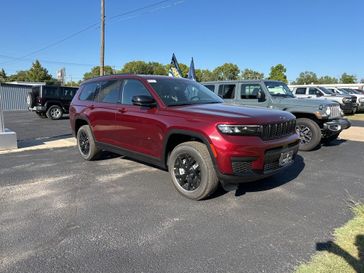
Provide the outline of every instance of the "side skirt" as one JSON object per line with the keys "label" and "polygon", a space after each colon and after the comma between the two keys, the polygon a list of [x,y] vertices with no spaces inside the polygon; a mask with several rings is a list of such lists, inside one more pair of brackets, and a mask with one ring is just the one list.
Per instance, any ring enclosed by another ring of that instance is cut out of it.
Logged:
{"label": "side skirt", "polygon": [[167,166],[158,158],[153,157],[143,154],[132,151],[114,146],[114,145],[107,144],[100,142],[96,142],[96,146],[99,148],[103,150],[112,152],[118,154],[123,155],[140,162],[149,164],[165,170],[167,169]]}

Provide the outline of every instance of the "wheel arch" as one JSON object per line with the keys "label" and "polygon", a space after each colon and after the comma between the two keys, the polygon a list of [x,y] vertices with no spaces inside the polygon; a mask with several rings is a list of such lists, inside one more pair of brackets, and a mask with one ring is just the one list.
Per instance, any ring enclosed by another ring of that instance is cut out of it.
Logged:
{"label": "wheel arch", "polygon": [[165,167],[169,166],[167,164],[170,153],[177,145],[189,141],[197,141],[202,143],[205,144],[208,150],[215,168],[216,166],[216,159],[213,152],[211,147],[211,143],[207,140],[209,139],[201,133],[192,131],[183,130],[175,129],[171,129],[166,135],[163,145],[162,162]]}

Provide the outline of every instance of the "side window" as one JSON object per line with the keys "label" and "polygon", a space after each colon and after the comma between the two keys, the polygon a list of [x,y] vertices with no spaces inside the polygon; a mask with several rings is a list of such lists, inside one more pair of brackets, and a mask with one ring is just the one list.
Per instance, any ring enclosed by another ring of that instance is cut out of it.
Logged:
{"label": "side window", "polygon": [[204,85],[204,86],[213,92],[214,92],[215,88],[215,85]]}
{"label": "side window", "polygon": [[319,93],[318,89],[314,88],[309,88],[309,95],[315,95]]}
{"label": "side window", "polygon": [[223,84],[225,85],[220,85],[219,88],[218,94],[221,98],[226,99],[234,99],[235,95],[235,84]]}
{"label": "side window", "polygon": [[44,96],[48,98],[59,98],[60,96],[60,92],[59,87],[53,87],[45,86],[43,91],[43,96]]}
{"label": "side window", "polygon": [[112,80],[108,81],[102,82],[100,84],[98,93],[95,100],[99,102],[108,103],[112,103],[117,104],[115,103],[120,103],[120,99],[119,95],[120,91],[120,81],[116,80]]}
{"label": "side window", "polygon": [[125,80],[123,84],[122,97],[122,104],[125,104],[132,105],[132,98],[133,96],[144,95],[151,96],[149,92],[143,84],[138,80],[128,79],[129,80]]}
{"label": "side window", "polygon": [[92,83],[85,84],[79,97],[80,100],[82,101],[86,101],[86,100],[90,101],[94,100],[94,98],[98,85],[96,82],[92,82]]}
{"label": "side window", "polygon": [[242,84],[241,87],[241,96],[240,94],[241,99],[258,99],[258,95],[259,91],[262,91],[260,84]]}
{"label": "side window", "polygon": [[306,88],[304,88],[300,87],[302,88],[297,88],[295,92],[295,94],[300,95],[305,95],[306,91]]}
{"label": "side window", "polygon": [[63,93],[62,91],[64,99],[66,99],[71,100],[74,96],[77,90],[75,89],[73,89],[63,88]]}

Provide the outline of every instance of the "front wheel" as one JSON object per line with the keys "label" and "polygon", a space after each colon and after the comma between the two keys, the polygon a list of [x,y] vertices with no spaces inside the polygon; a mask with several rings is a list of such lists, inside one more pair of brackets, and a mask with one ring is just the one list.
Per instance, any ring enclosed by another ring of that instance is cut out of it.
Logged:
{"label": "front wheel", "polygon": [[299,150],[305,151],[309,151],[314,149],[315,148],[320,144],[321,138],[321,130],[317,123],[314,121],[310,119],[306,118],[298,118],[296,122],[296,127],[298,134],[299,132],[300,139]]}
{"label": "front wheel", "polygon": [[192,141],[177,145],[172,151],[168,161],[168,168],[174,185],[178,192],[189,199],[198,200],[204,199],[213,193],[216,189],[218,185],[218,180],[214,166],[211,157],[207,148],[203,143]]}
{"label": "front wheel", "polygon": [[96,159],[100,151],[97,147],[94,140],[93,135],[89,126],[87,125],[82,125],[77,132],[77,145],[81,156],[86,160],[90,161]]}

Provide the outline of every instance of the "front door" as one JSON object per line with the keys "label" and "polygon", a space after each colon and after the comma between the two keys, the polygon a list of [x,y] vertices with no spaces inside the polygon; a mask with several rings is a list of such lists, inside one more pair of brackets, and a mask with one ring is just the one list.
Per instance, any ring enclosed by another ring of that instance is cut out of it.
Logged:
{"label": "front door", "polygon": [[133,96],[143,95],[152,96],[141,81],[133,79],[127,79],[123,82],[121,95],[122,93],[121,103],[116,113],[117,133],[119,143],[119,147],[129,150],[148,155],[155,158],[160,158],[162,149],[161,144],[162,146],[163,127],[162,123],[158,121],[158,107],[145,107],[133,105],[132,100]]}
{"label": "front door", "polygon": [[260,93],[264,94],[264,91],[260,83],[243,83],[240,85],[239,92],[239,99],[237,100],[238,104],[243,105],[249,106],[268,107],[269,103],[267,98],[263,101],[259,101],[258,98],[258,94]]}

